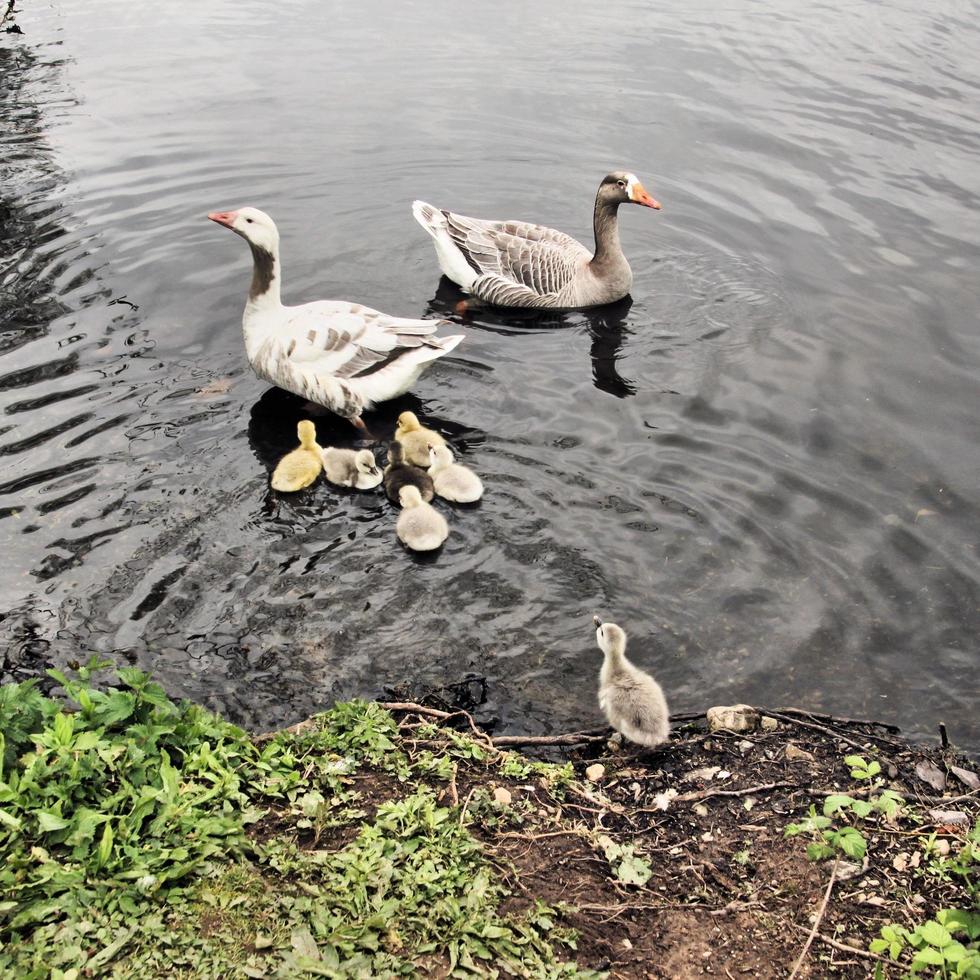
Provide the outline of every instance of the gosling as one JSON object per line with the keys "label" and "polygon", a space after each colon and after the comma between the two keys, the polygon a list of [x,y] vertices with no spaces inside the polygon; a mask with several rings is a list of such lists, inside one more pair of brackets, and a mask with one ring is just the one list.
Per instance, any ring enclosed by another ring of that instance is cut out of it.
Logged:
{"label": "gosling", "polygon": [[272,489],[283,492],[298,492],[314,482],[323,468],[322,451],[316,440],[316,431],[313,422],[306,420],[298,422],[297,431],[301,446],[281,458],[271,478]]}
{"label": "gosling", "polygon": [[400,490],[406,486],[413,486],[417,488],[424,502],[430,502],[434,496],[433,480],[425,470],[410,464],[406,461],[402,444],[396,441],[391,444],[388,451],[389,464],[384,470],[384,485],[387,496],[394,503],[400,503]]}
{"label": "gosling", "polygon": [[321,455],[326,479],[333,484],[362,490],[373,489],[382,482],[383,477],[372,452],[368,448],[357,451],[333,447],[321,450]]}
{"label": "gosling", "polygon": [[470,469],[454,462],[453,452],[446,446],[430,445],[429,450],[430,464],[428,472],[432,478],[435,494],[447,500],[459,503],[471,503],[481,499],[484,489],[482,482],[478,476]]}
{"label": "gosling", "polygon": [[594,616],[597,644],[604,654],[604,661],[600,672],[598,697],[599,703],[610,725],[633,743],[653,748],[668,740],[670,731],[668,706],[661,687],[650,675],[634,666],[625,656],[627,637],[623,629],[614,623],[603,623],[599,616]]}
{"label": "gosling", "polygon": [[448,536],[449,530],[446,520],[429,504],[424,502],[416,486],[406,485],[401,488],[399,496],[402,509],[396,525],[397,537],[411,550],[421,552],[437,550],[442,545]]}
{"label": "gosling", "polygon": [[405,458],[409,463],[424,468],[429,466],[429,445],[444,446],[446,442],[440,434],[421,425],[417,417],[413,412],[405,411],[399,415],[394,438],[404,446]]}

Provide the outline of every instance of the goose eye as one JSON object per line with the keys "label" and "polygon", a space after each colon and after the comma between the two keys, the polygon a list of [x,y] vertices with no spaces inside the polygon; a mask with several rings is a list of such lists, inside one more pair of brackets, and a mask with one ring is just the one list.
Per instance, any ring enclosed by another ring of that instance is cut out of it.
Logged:
{"label": "goose eye", "polygon": [[625,181],[621,180],[617,180],[617,184],[620,188],[625,189],[626,185]]}
{"label": "goose eye", "polygon": [[253,223],[253,219],[249,218],[246,218],[246,222],[249,223]]}

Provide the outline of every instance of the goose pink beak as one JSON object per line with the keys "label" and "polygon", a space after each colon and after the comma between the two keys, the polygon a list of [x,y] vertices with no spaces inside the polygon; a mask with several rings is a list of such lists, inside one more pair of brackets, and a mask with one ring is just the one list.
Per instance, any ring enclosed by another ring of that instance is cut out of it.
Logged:
{"label": "goose pink beak", "polygon": [[655,209],[660,210],[661,206],[660,202],[650,196],[649,194],[641,184],[638,183],[633,185],[631,199],[635,203]]}
{"label": "goose pink beak", "polygon": [[208,213],[207,217],[213,221],[224,226],[231,227],[238,215],[238,211],[228,211],[222,212],[218,211]]}

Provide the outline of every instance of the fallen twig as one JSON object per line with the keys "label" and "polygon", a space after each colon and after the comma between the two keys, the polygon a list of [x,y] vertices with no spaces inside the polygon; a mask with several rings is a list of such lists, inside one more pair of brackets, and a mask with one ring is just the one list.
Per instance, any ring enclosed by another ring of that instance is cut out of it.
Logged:
{"label": "fallen twig", "polygon": [[[875,960],[892,965],[895,965],[893,961],[879,955],[841,942],[819,932],[814,934],[814,938],[841,951],[864,958]],[[790,923],[797,929],[801,931],[807,931],[806,928],[795,923]]]}
{"label": "fallen twig", "polygon": [[858,742],[842,734],[817,723],[811,722],[775,711],[766,711],[765,713],[770,716],[788,723],[812,729],[830,737],[836,739],[843,741],[862,752],[867,751],[866,745]]}
{"label": "fallen twig", "polygon": [[608,729],[603,729],[601,735],[590,731],[544,736],[528,736],[515,735],[493,736],[490,740],[494,746],[523,746],[572,745],[600,741],[604,741],[608,736]]}
{"label": "fallen twig", "polygon": [[430,716],[445,720],[452,716],[452,713],[410,702],[378,702],[380,707],[389,711],[398,711]]}
{"label": "fallen twig", "polygon": [[836,858],[834,863],[828,884],[811,930],[790,975],[789,980],[793,980],[798,974],[813,941],[817,934],[831,895],[836,880],[839,858]]}
{"label": "fallen twig", "polygon": [[760,713],[765,714],[779,713],[784,715],[799,716],[824,721],[834,722],[842,724],[860,725],[881,728],[887,731],[897,734],[901,732],[900,727],[892,724],[864,719],[858,719],[831,715],[794,707],[781,707],[776,709],[759,708]]}

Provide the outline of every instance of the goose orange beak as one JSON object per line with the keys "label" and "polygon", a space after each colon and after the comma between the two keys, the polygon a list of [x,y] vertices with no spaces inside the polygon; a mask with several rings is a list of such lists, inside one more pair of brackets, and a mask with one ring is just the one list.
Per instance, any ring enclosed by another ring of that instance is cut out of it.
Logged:
{"label": "goose orange beak", "polygon": [[227,227],[231,227],[238,215],[238,211],[227,211],[223,212],[217,211],[208,213],[207,217],[211,220]]}
{"label": "goose orange beak", "polygon": [[656,199],[652,198],[641,184],[637,183],[632,186],[631,197],[632,202],[648,207],[659,210],[661,209],[661,204]]}

